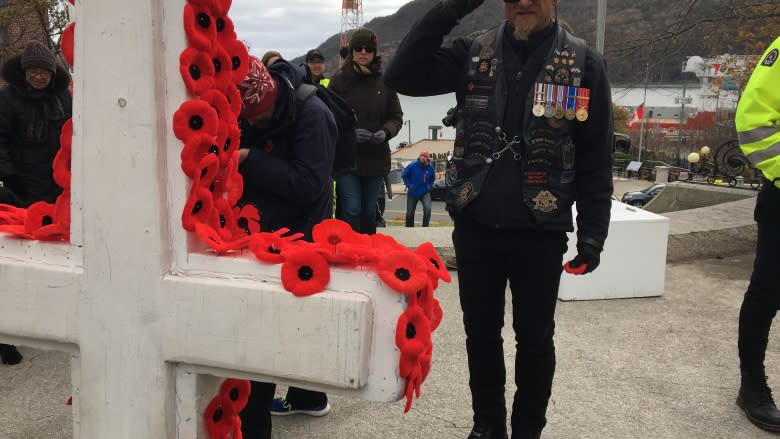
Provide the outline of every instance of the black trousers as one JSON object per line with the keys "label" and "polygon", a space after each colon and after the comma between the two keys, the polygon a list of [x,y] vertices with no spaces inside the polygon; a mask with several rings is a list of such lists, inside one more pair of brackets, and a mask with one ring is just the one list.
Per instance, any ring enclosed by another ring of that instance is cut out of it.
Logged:
{"label": "black trousers", "polygon": [[[242,423],[242,434],[245,439],[271,439],[272,425],[270,411],[276,388],[276,383],[271,383],[251,381],[251,393],[246,406],[240,415]],[[324,392],[313,391],[289,386],[285,399],[295,407],[312,408],[327,403],[327,396]]]}
{"label": "black trousers", "polygon": [[769,334],[772,321],[780,307],[780,284],[777,277],[780,270],[780,190],[765,180],[764,185],[757,199],[755,218],[758,226],[758,240],[753,273],[740,310],[738,344],[741,369],[753,371],[763,369]]}
{"label": "black trousers", "polygon": [[554,332],[554,315],[567,238],[564,232],[516,231],[490,229],[465,218],[457,218],[453,235],[457,260],[460,297],[465,329],[474,422],[504,429],[506,425],[506,402],[504,397],[506,377],[501,331],[504,324],[505,292],[508,279],[511,292],[516,349],[515,372],[516,392],[514,396],[511,419],[513,439],[533,437],[547,424],[545,415],[550,395],[555,367]]}

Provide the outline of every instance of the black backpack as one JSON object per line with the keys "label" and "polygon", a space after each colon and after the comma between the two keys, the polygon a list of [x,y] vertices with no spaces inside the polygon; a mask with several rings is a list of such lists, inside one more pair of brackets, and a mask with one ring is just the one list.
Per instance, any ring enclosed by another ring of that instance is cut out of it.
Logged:
{"label": "black backpack", "polygon": [[306,101],[311,96],[316,94],[332,112],[337,126],[338,134],[332,172],[334,178],[350,173],[356,169],[356,162],[357,146],[355,130],[357,126],[357,117],[348,103],[334,92],[318,85],[304,83],[296,89],[296,98],[299,103]]}

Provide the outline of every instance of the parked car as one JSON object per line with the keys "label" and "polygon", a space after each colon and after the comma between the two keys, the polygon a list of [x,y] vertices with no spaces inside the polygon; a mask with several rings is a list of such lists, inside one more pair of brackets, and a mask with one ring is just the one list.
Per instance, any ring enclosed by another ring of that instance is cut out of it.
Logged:
{"label": "parked car", "polygon": [[430,192],[432,200],[439,200],[444,201],[445,199],[446,190],[445,179],[441,178],[435,181]]}
{"label": "parked car", "polygon": [[666,184],[664,183],[660,183],[651,186],[640,191],[625,192],[621,199],[622,202],[636,207],[643,207],[648,203],[661,191],[665,188]]}

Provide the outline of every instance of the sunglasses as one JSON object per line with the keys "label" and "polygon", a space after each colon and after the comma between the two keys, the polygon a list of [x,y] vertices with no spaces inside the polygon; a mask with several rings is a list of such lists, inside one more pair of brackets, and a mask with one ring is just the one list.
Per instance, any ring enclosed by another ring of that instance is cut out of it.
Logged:
{"label": "sunglasses", "polygon": [[376,48],[364,46],[359,46],[361,47],[354,47],[353,50],[355,52],[359,52],[374,53],[376,50]]}

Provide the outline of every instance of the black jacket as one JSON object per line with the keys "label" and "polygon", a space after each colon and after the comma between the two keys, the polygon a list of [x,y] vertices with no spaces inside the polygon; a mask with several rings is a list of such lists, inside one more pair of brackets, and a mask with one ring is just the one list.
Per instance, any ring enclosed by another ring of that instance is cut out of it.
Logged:
{"label": "black jacket", "polygon": [[[591,88],[590,117],[586,123],[579,124],[571,135],[576,145],[575,167],[576,173],[574,195],[577,205],[578,238],[601,249],[607,234],[611,204],[610,198],[613,191],[611,173],[611,142],[612,128],[610,91],[601,58],[590,49],[586,53],[582,87]],[[438,4],[414,25],[402,42],[392,62],[385,73],[385,82],[400,93],[415,96],[435,95],[455,92],[460,106],[469,83],[466,68],[470,63],[469,53],[473,40],[459,37],[450,45],[442,47],[443,39],[457,23],[457,16],[449,6]],[[479,195],[461,214],[491,228],[554,230],[561,230],[558,224],[538,224],[523,200],[523,180],[520,168],[508,153],[492,164],[486,162],[484,166],[492,167]],[[525,87],[516,87],[521,82],[515,80],[517,68],[537,46],[550,46],[555,28],[533,34],[527,43],[505,38],[507,42],[504,51],[511,51],[516,55],[515,72],[509,72],[511,65],[505,65],[508,85],[505,96],[507,110],[501,123],[510,138],[523,131],[522,122],[528,94],[533,81],[523,83]],[[524,77],[536,78],[539,66],[536,70],[523,73]],[[573,230],[569,223],[564,230]],[[509,62],[508,58],[498,62]]]}
{"label": "black jacket", "polygon": [[72,116],[72,99],[68,89],[71,79],[67,70],[59,64],[48,88],[41,90],[35,90],[25,81],[25,74],[21,67],[21,55],[8,59],[2,69],[2,76],[9,83],[0,90],[0,179],[4,184],[6,189],[16,194],[24,207],[36,201],[54,202],[61,190],[52,179],[52,162],[60,146],[60,135],[63,124]]}
{"label": "black jacket", "polygon": [[261,215],[261,227],[263,231],[271,231],[286,227],[295,232],[302,232],[310,239],[312,226],[332,216],[332,183],[331,174],[337,136],[337,129],[332,113],[318,97],[313,96],[302,103],[296,102],[295,89],[304,82],[305,73],[303,69],[279,60],[268,69],[280,88],[271,123],[267,128],[259,129],[240,120],[241,134],[241,148],[249,148],[250,152],[238,168],[244,179],[244,191],[240,203],[252,202],[259,208]]}

